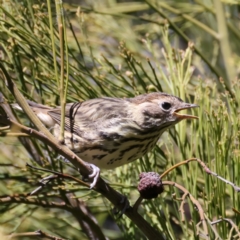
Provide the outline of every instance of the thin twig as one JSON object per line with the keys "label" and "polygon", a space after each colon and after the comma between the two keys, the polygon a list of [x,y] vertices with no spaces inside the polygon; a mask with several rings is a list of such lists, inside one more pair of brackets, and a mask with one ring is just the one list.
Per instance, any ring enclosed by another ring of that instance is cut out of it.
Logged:
{"label": "thin twig", "polygon": [[[42,158],[41,160],[41,155],[36,147],[33,142],[32,139],[24,137],[18,136],[14,135],[19,138],[20,141],[25,148],[32,157],[34,161],[38,163],[39,165],[43,165]],[[11,107],[10,106],[6,100],[1,92],[0,93],[0,106],[1,106],[8,117],[17,122],[19,122],[19,121],[12,111]],[[8,128],[11,126],[7,126]],[[12,128],[11,131],[13,131]]]}
{"label": "thin twig", "polygon": [[[209,234],[208,229],[206,222],[205,216],[204,215],[204,211],[201,205],[188,191],[188,190],[179,184],[175,183],[177,182],[167,181],[165,181],[161,184],[165,185],[169,185],[177,188],[183,192],[184,193],[182,199],[183,200],[187,197],[191,200],[192,204],[197,208],[200,218],[200,220],[199,224],[202,224],[203,226],[204,235],[208,238],[209,238]],[[183,211],[182,206],[181,204],[180,211]],[[200,234],[200,230],[199,229],[197,230],[198,234]]]}
{"label": "thin twig", "polygon": [[203,161],[197,158],[191,158],[176,164],[170,168],[165,171],[160,177],[161,179],[163,178],[170,172],[176,168],[182,165],[188,164],[188,163],[193,161],[197,161],[206,173],[208,174],[216,177],[227,184],[228,184],[233,187],[235,191],[240,192],[240,187],[236,185],[228,180],[227,180],[220,176],[216,173],[210,170]]}
{"label": "thin twig", "polygon": [[32,238],[36,239],[36,237],[40,238],[56,240],[67,240],[64,238],[62,238],[54,236],[40,230],[38,230],[34,232],[28,232],[18,233],[14,233],[5,237],[8,239],[10,239],[22,237],[34,237]]}
{"label": "thin twig", "polygon": [[56,175],[51,175],[49,176],[44,178],[39,181],[39,183],[42,185],[38,187],[30,193],[28,194],[29,196],[36,195],[36,193],[37,193],[41,190],[51,181],[59,177]]}
{"label": "thin twig", "polygon": [[30,204],[43,207],[54,208],[61,208],[65,210],[71,210],[71,206],[66,204],[65,202],[56,202],[44,200],[39,199],[41,198],[36,199],[33,197],[26,197],[26,195],[17,195],[19,196],[14,196],[0,197],[0,203],[19,203]]}
{"label": "thin twig", "polygon": [[33,169],[40,171],[47,172],[57,175],[59,177],[63,178],[70,179],[78,183],[87,187],[89,187],[89,184],[79,179],[67,174],[65,174],[55,171],[47,169],[35,167],[27,163],[26,166]]}

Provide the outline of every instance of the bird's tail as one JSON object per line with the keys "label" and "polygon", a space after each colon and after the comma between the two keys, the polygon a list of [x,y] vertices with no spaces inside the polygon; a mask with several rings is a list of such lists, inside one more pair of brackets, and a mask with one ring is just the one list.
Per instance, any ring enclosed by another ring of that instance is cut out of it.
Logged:
{"label": "bird's tail", "polygon": [[[56,123],[48,113],[50,110],[54,109],[48,106],[36,103],[32,101],[27,100],[27,101],[29,105],[33,111],[37,116],[43,123],[45,125],[48,127],[51,127],[55,125],[55,123]],[[20,111],[24,111],[23,110],[19,105],[15,103],[15,104],[10,105],[15,109]]]}

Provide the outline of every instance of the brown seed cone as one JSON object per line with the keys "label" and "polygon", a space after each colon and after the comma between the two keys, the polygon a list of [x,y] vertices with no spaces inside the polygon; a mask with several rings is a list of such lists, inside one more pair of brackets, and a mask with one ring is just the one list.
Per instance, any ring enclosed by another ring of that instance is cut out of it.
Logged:
{"label": "brown seed cone", "polygon": [[147,172],[143,172],[139,175],[140,181],[138,185],[138,190],[142,198],[147,199],[157,198],[158,194],[162,193],[164,189],[162,183],[161,178],[160,180],[160,175],[154,172],[150,172],[146,173]]}

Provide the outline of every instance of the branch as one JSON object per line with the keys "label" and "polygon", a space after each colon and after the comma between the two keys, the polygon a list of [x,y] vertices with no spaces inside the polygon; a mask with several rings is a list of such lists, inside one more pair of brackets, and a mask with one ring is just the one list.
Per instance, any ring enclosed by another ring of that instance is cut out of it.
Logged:
{"label": "branch", "polygon": [[161,179],[167,175],[170,172],[176,168],[182,165],[187,164],[190,162],[195,161],[197,161],[206,173],[210,175],[214,176],[227,184],[228,184],[233,187],[235,191],[240,192],[240,187],[218,175],[218,174],[210,170],[202,160],[197,158],[191,158],[176,164],[170,168],[165,171],[160,177]]}
{"label": "branch", "polygon": [[229,223],[229,224],[233,227],[231,228],[235,230],[237,234],[239,239],[240,239],[240,232],[238,227],[231,219],[227,218],[223,218],[216,220],[211,222],[211,223],[209,224],[214,225],[221,222],[225,221]]}
{"label": "branch", "polygon": [[44,238],[44,239],[61,240],[67,240],[65,239],[51,235],[47,234],[47,233],[40,230],[38,230],[34,232],[17,233],[16,233],[6,236],[8,240],[9,239],[18,238],[19,240],[19,237],[34,237],[32,238],[36,239],[36,237]]}
{"label": "branch", "polygon": [[[34,143],[31,139],[19,136],[18,137],[18,138],[22,144],[28,152],[31,155],[35,162],[36,162],[40,165],[44,164],[43,163],[41,157],[37,148],[34,144]],[[7,102],[3,96],[3,95],[0,91],[0,104],[3,109],[7,115],[8,117],[17,122],[19,122],[15,115],[14,115],[10,106]]]}
{"label": "branch", "polygon": [[[197,229],[198,235],[200,231],[198,227],[199,224],[201,224],[203,225],[204,236],[209,238],[208,228],[206,223],[206,219],[205,218],[203,209],[199,202],[187,191],[187,189],[180,185],[174,182],[170,181],[165,181],[164,180],[163,185],[169,185],[178,188],[180,190],[184,193],[181,200],[184,201],[184,200],[187,196],[191,201],[193,205],[197,208],[200,217],[200,221],[197,225]],[[180,210],[183,216],[183,204],[181,204],[180,209]]]}
{"label": "branch", "polygon": [[46,208],[46,207],[51,208],[60,208],[69,211],[71,210],[71,206],[67,204],[64,202],[57,202],[42,200],[38,198],[38,199],[35,197],[26,197],[26,195],[17,195],[19,196],[14,196],[0,197],[0,203],[21,203],[34,205],[39,206]]}
{"label": "branch", "polygon": [[74,195],[70,193],[66,195],[67,200],[72,207],[72,215],[76,218],[84,232],[88,237],[91,240],[97,240],[95,239],[102,240],[106,240],[106,238],[103,233],[102,230],[98,224],[97,220],[95,218],[87,207],[85,203],[79,199],[76,199]]}
{"label": "branch", "polygon": [[[39,199],[37,199],[34,197],[29,197],[25,195],[15,196],[0,197],[0,203],[21,203],[34,205],[46,208],[56,208],[63,209],[69,212],[76,218],[79,223],[81,227],[81,228],[85,230],[84,232],[88,235],[89,239],[95,240],[96,239],[103,240],[107,240],[102,232],[102,231],[93,215],[92,215],[83,202],[78,199],[74,199],[74,197],[72,193],[71,194],[67,194],[67,196],[65,196],[65,200],[61,199],[63,201],[59,202],[48,201]],[[14,237],[21,236],[26,236],[21,234],[26,234],[21,232],[20,235],[16,234],[14,234]],[[10,235],[10,237],[13,237],[13,235]],[[35,236],[37,235],[33,235],[31,236]]]}

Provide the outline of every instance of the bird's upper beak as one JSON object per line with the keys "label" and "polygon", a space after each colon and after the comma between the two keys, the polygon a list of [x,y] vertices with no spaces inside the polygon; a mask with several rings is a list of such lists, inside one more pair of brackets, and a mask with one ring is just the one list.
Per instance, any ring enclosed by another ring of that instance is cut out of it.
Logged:
{"label": "bird's upper beak", "polygon": [[198,119],[198,117],[196,116],[184,114],[179,114],[178,112],[182,110],[192,108],[199,107],[198,105],[194,104],[190,104],[186,103],[186,105],[182,107],[177,109],[177,110],[174,111],[174,115],[178,117],[177,118],[181,120],[186,119]]}

